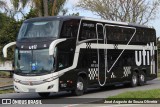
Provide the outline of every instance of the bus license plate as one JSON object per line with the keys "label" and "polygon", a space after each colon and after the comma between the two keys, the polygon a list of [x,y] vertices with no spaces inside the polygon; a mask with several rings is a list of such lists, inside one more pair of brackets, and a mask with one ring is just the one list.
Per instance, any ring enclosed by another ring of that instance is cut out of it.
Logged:
{"label": "bus license plate", "polygon": [[35,92],[35,89],[29,89],[29,92]]}

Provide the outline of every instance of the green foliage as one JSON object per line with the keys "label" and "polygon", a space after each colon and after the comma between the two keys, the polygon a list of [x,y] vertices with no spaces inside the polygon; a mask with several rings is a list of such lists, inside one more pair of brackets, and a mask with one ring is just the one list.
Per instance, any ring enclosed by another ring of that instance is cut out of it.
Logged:
{"label": "green foliage", "polygon": [[160,70],[158,70],[158,74],[157,76],[160,80]]}
{"label": "green foliage", "polygon": [[127,92],[119,94],[118,95],[107,98],[107,99],[120,98],[160,98],[160,89],[155,89],[153,90],[149,90],[141,91]]}
{"label": "green foliage", "polygon": [[[57,6],[56,4],[55,14],[53,15],[57,15],[60,11],[62,11],[64,5],[66,1],[67,0],[57,0]],[[52,9],[52,11],[53,11],[53,10]]]}
{"label": "green foliage", "polygon": [[69,16],[79,16],[79,12],[75,13],[69,14]]}
{"label": "green foliage", "polygon": [[68,15],[68,9],[66,8],[61,10],[63,16],[79,16],[79,12],[73,13],[69,13]]}
{"label": "green foliage", "polygon": [[0,93],[1,94],[14,93],[14,90],[12,89],[8,89],[10,90],[1,90]]}
{"label": "green foliage", "polygon": [[157,44],[158,50],[158,65],[160,68],[160,42],[159,40]]}
{"label": "green foliage", "polygon": [[[12,42],[16,41],[16,38],[18,34],[20,28],[24,20],[32,18],[39,16],[38,15],[36,11],[36,9],[31,9],[29,13],[25,15],[23,20],[17,21],[13,18],[10,17],[3,13],[0,13],[0,61],[4,61],[2,50],[4,46],[10,42]],[[14,56],[13,57],[14,53],[13,55],[14,51],[14,47],[10,48],[9,47],[8,58],[5,60],[13,60]]]}
{"label": "green foliage", "polygon": [[[63,11],[63,7],[66,1],[67,0],[48,0],[48,15],[51,16],[55,16],[59,14],[59,12]],[[42,9],[43,14],[44,14],[44,7],[42,2],[41,4],[43,8]],[[54,4],[54,3],[55,3],[56,4]],[[55,8],[54,6],[55,5]],[[53,15],[53,13],[54,13],[54,14]],[[43,16],[44,16],[45,15],[43,15]]]}
{"label": "green foliage", "polygon": [[15,10],[18,10],[19,8],[19,4],[20,6],[19,2],[18,4],[19,0],[11,0],[11,2]]}
{"label": "green foliage", "polygon": [[28,19],[36,17],[38,17],[38,15],[36,11],[36,9],[31,9],[29,13],[24,16],[24,19]]}
{"label": "green foliage", "polygon": [[9,78],[10,77],[10,73],[5,71],[0,71],[0,78]]}
{"label": "green foliage", "polygon": [[[0,13],[0,20],[1,18],[0,23],[1,21],[0,30],[0,60],[3,60],[2,53],[3,46],[10,42],[11,42],[15,41],[18,34],[19,29],[22,23],[22,21],[16,21],[15,19],[11,18],[4,14]],[[13,59],[13,53],[14,49],[12,48],[8,50],[11,51],[7,53],[10,54],[7,56],[10,56],[6,59],[9,60]]]}

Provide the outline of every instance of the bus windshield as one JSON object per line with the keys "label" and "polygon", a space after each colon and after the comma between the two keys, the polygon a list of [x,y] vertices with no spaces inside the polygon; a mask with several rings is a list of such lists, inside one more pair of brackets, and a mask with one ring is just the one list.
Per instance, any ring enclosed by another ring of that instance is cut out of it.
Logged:
{"label": "bus windshield", "polygon": [[58,36],[59,26],[59,21],[57,20],[53,21],[47,21],[41,22],[43,21],[39,22],[29,22],[23,23],[19,32],[18,36],[18,40],[24,38],[30,38],[45,37],[56,37]]}
{"label": "bus windshield", "polygon": [[17,50],[16,48],[15,55],[15,72],[25,74],[39,74],[50,73],[52,70],[53,72],[54,60],[53,56],[49,56],[48,51],[49,51],[48,49],[38,50]]}

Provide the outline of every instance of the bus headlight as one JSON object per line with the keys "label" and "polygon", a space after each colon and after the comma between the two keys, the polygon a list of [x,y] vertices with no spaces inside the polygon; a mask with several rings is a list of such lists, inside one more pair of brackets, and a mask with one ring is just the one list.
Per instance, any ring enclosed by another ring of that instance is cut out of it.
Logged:
{"label": "bus headlight", "polygon": [[15,78],[14,77],[14,82],[19,83],[20,83],[20,80],[19,80]]}
{"label": "bus headlight", "polygon": [[60,76],[58,75],[44,80],[42,81],[48,82],[52,81],[58,78]]}
{"label": "bus headlight", "polygon": [[57,75],[47,79],[46,79],[42,81],[48,82],[52,81],[58,78],[64,74],[64,73]]}

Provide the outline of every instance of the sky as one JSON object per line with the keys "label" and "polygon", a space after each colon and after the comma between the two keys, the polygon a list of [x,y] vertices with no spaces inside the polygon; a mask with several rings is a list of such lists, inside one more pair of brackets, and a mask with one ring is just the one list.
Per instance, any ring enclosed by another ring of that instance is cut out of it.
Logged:
{"label": "sky", "polygon": [[[81,9],[79,9],[75,8],[76,2],[77,4],[79,0],[67,0],[66,4],[65,4],[64,8],[67,8],[68,9],[68,13],[70,13],[70,14],[79,12],[80,16],[83,16],[95,18],[99,18],[100,20],[100,17],[95,15],[95,14],[92,13],[92,12]],[[154,27],[156,29],[156,33],[157,37],[160,37],[160,14],[159,12],[158,17],[156,20],[150,22],[148,25]],[[10,2],[9,1],[11,0],[4,0],[6,1],[8,6],[11,7],[12,7]],[[26,13],[30,12],[29,11],[29,8],[27,8],[29,7],[25,8],[23,12]],[[18,15],[14,18],[20,19],[21,17],[21,15]]]}

